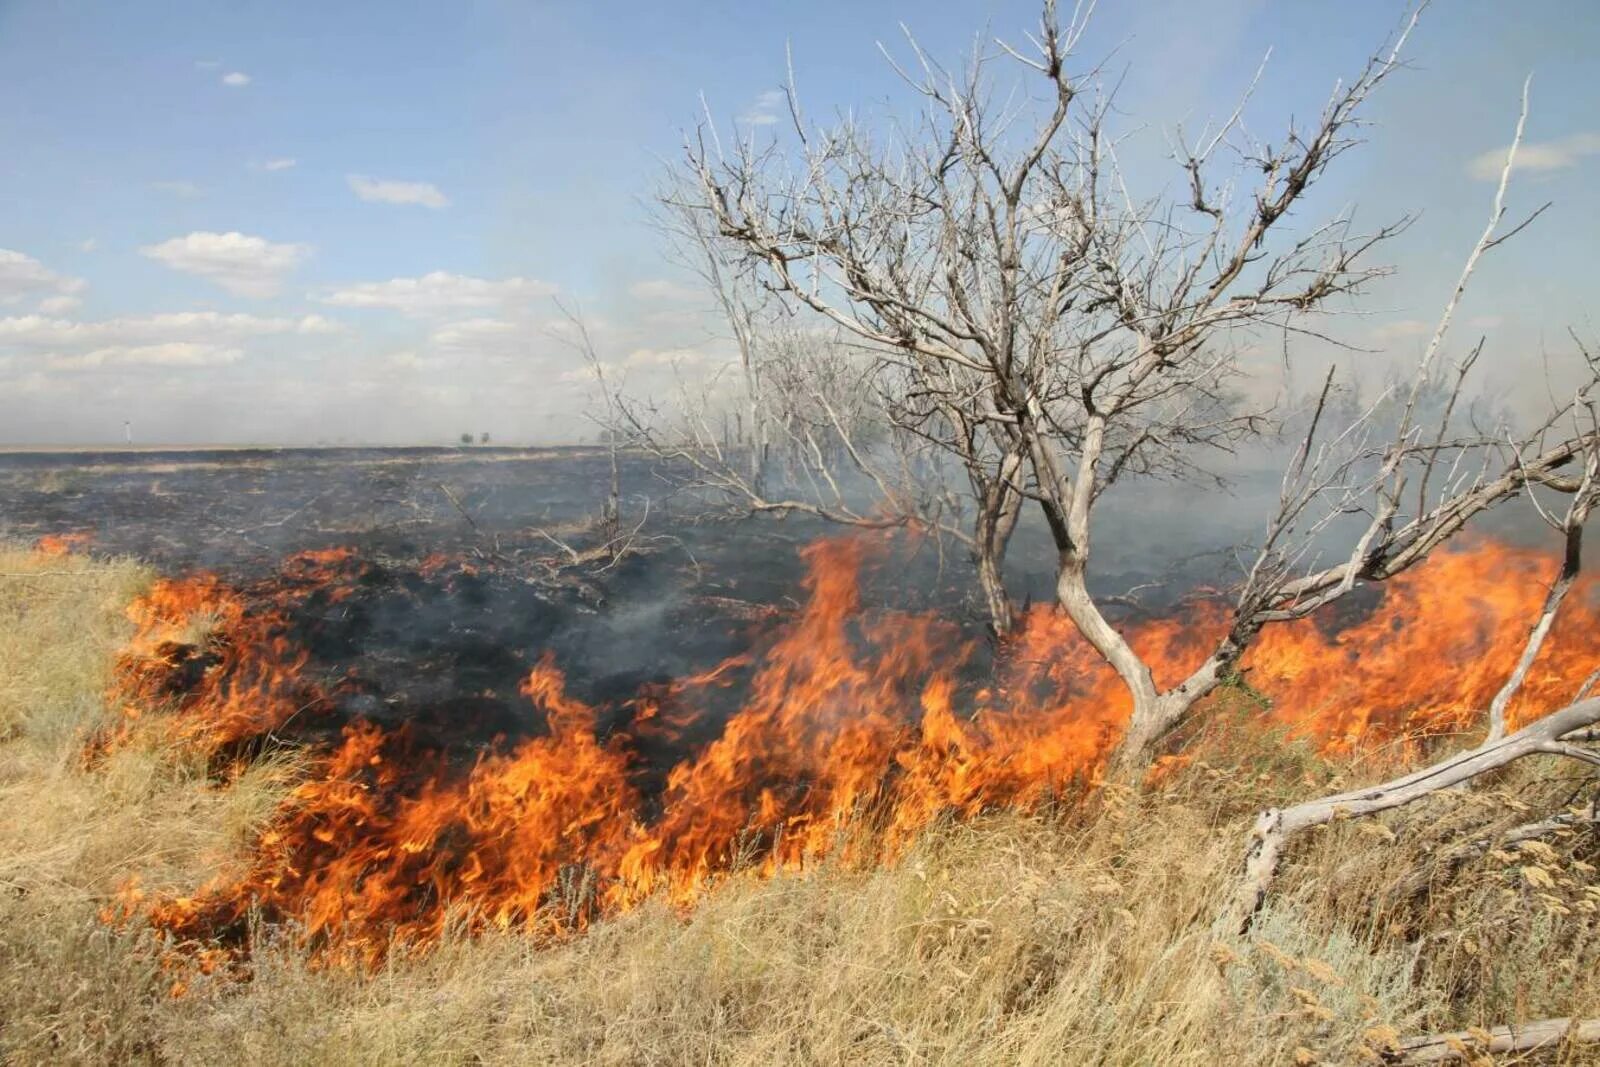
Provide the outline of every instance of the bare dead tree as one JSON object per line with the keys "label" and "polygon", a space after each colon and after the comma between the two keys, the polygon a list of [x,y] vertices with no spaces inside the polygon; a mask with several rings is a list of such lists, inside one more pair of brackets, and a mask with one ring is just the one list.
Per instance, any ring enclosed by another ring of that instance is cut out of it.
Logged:
{"label": "bare dead tree", "polygon": [[603,506],[601,521],[608,545],[622,546],[620,513],[621,485],[619,451],[622,445],[612,428],[619,420],[618,401],[618,385],[609,382],[606,364],[600,358],[584,319],[578,311],[557,300],[556,304],[570,331],[559,336],[582,356],[588,375],[592,380],[601,409],[596,418],[604,436],[609,469],[608,491]]}
{"label": "bare dead tree", "polygon": [[[863,528],[910,528],[963,545],[973,560],[991,627],[1001,635],[1012,629],[1014,612],[1002,575],[1003,561],[1023,506],[1020,483],[1026,473],[1018,440],[998,448],[984,421],[970,419],[940,398],[951,389],[950,368],[902,365],[878,352],[842,360],[846,339],[794,327],[790,310],[777,303],[739,244],[719,232],[715,218],[698,207],[693,174],[669,173],[658,193],[658,222],[676,259],[697,276],[736,348],[738,365],[710,382],[680,380],[671,398],[631,396],[613,387],[604,409],[611,433],[662,462],[658,473],[677,490],[716,502],[727,516],[805,514],[842,525]],[[945,462],[956,457],[966,492],[950,484]],[[725,429],[730,409],[741,430],[732,444]],[[922,377],[931,369],[943,376],[931,389]]]}
{"label": "bare dead tree", "polygon": [[[621,458],[630,441],[619,430],[626,422],[624,388],[615,370],[602,359],[580,310],[557,301],[556,305],[568,327],[556,336],[580,354],[592,385],[596,408],[589,414],[601,430],[608,464],[607,490],[599,522],[599,539],[581,547],[547,527],[532,530],[534,536],[560,551],[560,556],[539,558],[535,561],[553,577],[564,578],[570,570],[598,576],[616,567],[629,556],[671,547],[683,551],[698,570],[698,564],[681,540],[671,535],[647,532],[651,514],[651,500],[645,496],[640,502],[637,519],[630,526],[623,521]],[[593,600],[603,599],[597,588],[586,586]]]}
{"label": "bare dead tree", "polygon": [[657,194],[657,221],[677,259],[700,280],[703,290],[712,300],[737,349],[742,400],[740,445],[747,449],[745,476],[756,495],[763,495],[771,442],[767,423],[770,405],[764,398],[761,352],[763,316],[768,296],[737,257],[736,250],[718,234],[705,214],[684,208],[685,198],[672,187],[675,177],[669,173],[666,186]]}
{"label": "bare dead tree", "polygon": [[[1527,87],[1487,224],[1471,251],[1414,372],[1395,424],[1379,435],[1370,411],[1322,437],[1321,402],[1283,479],[1280,502],[1240,589],[1231,627],[1210,657],[1160,701],[1155,713],[1133,726],[1151,731],[1139,739],[1148,743],[1185,716],[1195,693],[1207,691],[1237,663],[1256,634],[1269,623],[1302,618],[1349,593],[1360,582],[1381,582],[1415,566],[1479,515],[1538,486],[1574,496],[1565,521],[1548,520],[1567,537],[1567,567],[1575,568],[1582,526],[1592,508],[1593,478],[1561,474],[1575,463],[1586,472],[1599,442],[1593,398],[1600,393],[1600,362],[1580,346],[1585,371],[1568,401],[1555,403],[1539,423],[1516,433],[1506,424],[1459,434],[1453,417],[1483,346],[1481,341],[1446,375],[1439,356],[1456,309],[1482,256],[1518,233],[1549,206],[1540,207],[1515,226],[1506,227],[1506,194],[1527,115]],[[1320,565],[1314,551],[1331,526],[1354,517],[1366,517],[1347,554],[1330,565]],[[1419,398],[1442,377],[1450,383],[1443,411],[1431,421],[1419,416]],[[1552,617],[1572,578],[1557,581],[1543,615]],[[1550,622],[1545,617],[1535,629],[1526,660],[1536,656]],[[1520,685],[1525,666],[1510,679],[1499,713]]]}
{"label": "bare dead tree", "polygon": [[[1405,221],[1360,234],[1346,214],[1288,233],[1286,222],[1337,159],[1359,143],[1362,106],[1396,69],[1420,7],[1350,81],[1338,86],[1310,127],[1291,126],[1272,144],[1245,135],[1239,108],[1217,128],[1178,142],[1183,195],[1134,200],[1106,124],[1111,104],[1092,68],[1075,57],[1090,5],[1081,4],[1064,26],[1050,0],[1027,52],[1002,43],[955,72],[938,65],[910,39],[914,67],[898,68],[925,105],[918,123],[880,137],[852,115],[828,128],[804,120],[791,73],[789,140],[725,142],[709,127],[688,143],[686,170],[698,182],[695,202],[776,291],[864,341],[901,379],[894,420],[975,465],[1001,541],[1020,500],[1038,506],[1055,542],[1058,604],[1127,686],[1134,709],[1115,763],[1135,775],[1165,736],[1228,676],[1265,624],[1302,617],[1355,587],[1404,572],[1486,509],[1556,477],[1583,449],[1583,435],[1556,437],[1570,404],[1530,431],[1455,435],[1451,417],[1472,359],[1465,360],[1439,420],[1423,426],[1415,405],[1435,376],[1453,312],[1479,258],[1528,224],[1504,225],[1509,158],[1492,214],[1415,374],[1397,429],[1382,441],[1370,416],[1330,431],[1320,405],[1285,478],[1281,504],[1246,567],[1228,633],[1200,668],[1164,690],[1088,589],[1094,510],[1108,489],[1125,477],[1196,478],[1212,456],[1264,431],[1267,413],[1241,403],[1242,346],[1268,330],[1317,335],[1314,317],[1386,271],[1368,260]],[[1371,517],[1346,559],[1323,567],[1312,550],[1340,519],[1353,513]],[[1043,93],[1039,108],[994,94],[988,68],[1008,56]]]}
{"label": "bare dead tree", "polygon": [[[730,517],[801,514],[857,529],[912,529],[964,545],[977,563],[985,604],[993,629],[1002,634],[1012,626],[1012,606],[1001,577],[1001,563],[1021,506],[1021,494],[1003,490],[999,458],[978,452],[985,444],[974,424],[970,443],[957,449],[936,441],[906,400],[917,395],[900,380],[904,369],[872,357],[863,361],[837,336],[798,328],[782,317],[747,322],[754,353],[748,375],[742,365],[704,379],[680,373],[670,394],[631,395],[621,388],[610,389],[603,415],[613,437],[657,461],[657,473],[678,493],[689,494]],[[747,402],[749,381],[760,382],[753,402],[762,434],[763,464],[755,470],[721,430],[726,405]],[[970,494],[953,490],[945,467],[951,454],[961,456]],[[1021,456],[1012,454],[1009,477],[1017,474]]]}

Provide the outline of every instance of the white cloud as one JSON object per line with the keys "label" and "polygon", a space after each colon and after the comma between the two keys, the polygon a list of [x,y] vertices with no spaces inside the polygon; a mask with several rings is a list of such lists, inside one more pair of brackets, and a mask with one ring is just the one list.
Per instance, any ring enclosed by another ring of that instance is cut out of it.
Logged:
{"label": "white cloud", "polygon": [[558,291],[556,286],[546,282],[519,277],[496,280],[483,279],[437,271],[415,278],[397,278],[382,282],[357,283],[334,290],[318,298],[324,303],[341,307],[391,309],[410,315],[431,315],[467,309],[493,308],[514,302],[549,297]]}
{"label": "white cloud", "polygon": [[562,372],[557,377],[558,382],[576,384],[591,384],[600,381],[602,375],[615,380],[624,368],[612,362],[600,361],[598,367],[588,364]]}
{"label": "white cloud", "polygon": [[201,187],[190,181],[182,180],[162,181],[151,183],[151,188],[184,199],[193,199],[201,197],[203,193]]}
{"label": "white cloud", "polygon": [[233,294],[246,297],[269,297],[277,292],[283,276],[295,268],[311,251],[307,245],[270,242],[263,238],[237,232],[221,233],[197,231],[190,234],[139,249],[142,254],[175,270],[207,278]]}
{"label": "white cloud", "polygon": [[0,304],[14,304],[26,299],[72,296],[86,288],[86,283],[81,279],[66,276],[51,270],[32,257],[14,250],[0,249]]}
{"label": "white cloud", "polygon": [[[1541,142],[1524,142],[1518,149],[1514,169],[1518,171],[1542,173],[1566,169],[1576,166],[1583,157],[1600,154],[1600,133],[1577,133],[1564,138]],[[1510,146],[1506,146],[1482,153],[1469,161],[1467,169],[1470,176],[1480,180],[1497,180],[1502,172]]]}
{"label": "white cloud", "polygon": [[62,392],[62,384],[60,380],[36,370],[20,376],[0,380],[0,396],[13,397],[27,395],[58,393]]}
{"label": "white cloud", "polygon": [[463,355],[517,356],[527,354],[530,350],[533,337],[528,326],[504,320],[488,318],[476,318],[448,324],[434,331],[431,338],[432,344],[442,351]]}
{"label": "white cloud", "polygon": [[43,299],[38,306],[39,313],[50,315],[61,315],[77,309],[82,303],[80,298],[70,295],[60,295]]}
{"label": "white cloud", "polygon": [[276,172],[288,170],[294,168],[297,164],[297,159],[290,157],[276,158],[267,160],[261,164],[261,169],[270,172]]}
{"label": "white cloud", "polygon": [[226,365],[238,362],[244,355],[239,349],[192,342],[170,342],[159,344],[132,346],[107,346],[79,355],[60,355],[50,357],[47,362],[49,369],[74,370],[93,369],[111,366],[144,366],[193,367]]}
{"label": "white cloud", "polygon": [[249,85],[252,80],[250,76],[242,72],[236,71],[232,71],[222,76],[220,80],[223,85],[234,88],[240,88]]}
{"label": "white cloud", "polygon": [[446,360],[436,357],[423,356],[414,350],[404,350],[389,354],[381,361],[387,366],[397,370],[418,372],[436,370],[446,366]]}
{"label": "white cloud", "polygon": [[665,279],[650,279],[635,283],[629,287],[628,292],[633,298],[643,301],[677,303],[688,303],[704,300],[704,294],[693,287]]}
{"label": "white cloud", "polygon": [[757,126],[775,124],[778,120],[779,114],[787,109],[787,100],[785,92],[781,90],[769,90],[760,94],[755,102],[738,117],[740,124]]}
{"label": "white cloud", "polygon": [[277,335],[293,343],[293,351],[303,351],[308,337],[336,332],[341,328],[321,316],[273,317],[200,311],[119,318],[94,322],[78,322],[35,315],[0,318],[0,359],[21,359],[37,373],[71,372],[115,368],[166,368],[177,374],[187,369],[232,365],[244,359],[251,343]]}
{"label": "white cloud", "polygon": [[542,332],[568,342],[581,342],[583,333],[587,333],[591,340],[609,335],[614,338],[627,332],[623,325],[604,318],[584,313],[582,317],[582,329],[568,317],[549,318],[540,325]]}
{"label": "white cloud", "polygon": [[339,326],[322,316],[274,317],[204,311],[129,317],[91,322],[80,322],[34,315],[0,318],[0,348],[50,352],[76,348],[131,347],[174,342],[190,342],[214,345],[234,345],[250,338],[278,335],[312,336],[338,332]]}
{"label": "white cloud", "polygon": [[80,250],[87,253],[96,251],[98,247],[98,239],[90,237],[80,242],[79,246]]}
{"label": "white cloud", "polygon": [[345,328],[340,324],[321,315],[311,314],[302,317],[294,323],[294,332],[305,334],[330,334],[343,332]]}
{"label": "white cloud", "polygon": [[1484,315],[1471,318],[1467,323],[1471,328],[1483,330],[1491,330],[1503,324],[1504,320],[1503,316],[1495,315]]}
{"label": "white cloud", "polygon": [[352,174],[347,176],[347,184],[362,201],[406,205],[418,205],[436,209],[447,207],[451,202],[433,183],[373,179],[365,176]]}
{"label": "white cloud", "polygon": [[640,326],[659,332],[680,333],[691,330],[702,330],[705,322],[705,305],[650,309],[637,316],[636,321]]}

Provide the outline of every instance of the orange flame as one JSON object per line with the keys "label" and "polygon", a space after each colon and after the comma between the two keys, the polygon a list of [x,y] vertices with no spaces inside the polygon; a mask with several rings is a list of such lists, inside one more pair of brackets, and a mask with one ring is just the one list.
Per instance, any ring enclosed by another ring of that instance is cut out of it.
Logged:
{"label": "orange flame", "polygon": [[93,533],[86,531],[77,531],[58,534],[48,534],[40,536],[34,543],[34,550],[40,554],[57,556],[85,552],[94,541]]}
{"label": "orange flame", "polygon": [[128,615],[138,628],[118,659],[117,684],[126,718],[137,719],[145,708],[172,702],[179,713],[174,722],[181,737],[214,754],[233,744],[268,735],[301,713],[326,711],[327,696],[303,675],[310,656],[290,637],[292,615],[314,597],[332,605],[348,598],[365,567],[346,549],[300,552],[283,561],[280,577],[264,603],[251,600],[210,573],[160,581],[128,607]]}
{"label": "orange flame", "polygon": [[[1030,807],[1095,774],[1119,736],[1130,707],[1124,689],[1060,614],[1037,606],[987,669],[954,624],[927,614],[863,611],[856,582],[869,546],[861,540],[823,540],[805,549],[807,602],[745,656],[638,696],[628,730],[602,732],[603,712],[568,695],[562,672],[546,657],[524,682],[534,736],[492,748],[466,769],[416,741],[411,730],[352,720],[258,841],[248,869],[183,899],[130,901],[162,930],[203,943],[242,935],[249,911],[298,923],[323,958],[373,963],[394,945],[430,945],[450,922],[553,934],[659,893],[684,904],[739,867],[767,873],[801,866],[840,846],[842,833],[868,824],[875,832],[842,843],[864,862],[891,857],[935,819],[1001,806]],[[1272,702],[1266,716],[1335,754],[1397,738],[1473,729],[1517,656],[1553,566],[1536,551],[1480,540],[1387,583],[1363,618],[1312,619],[1267,630],[1243,663],[1247,679]],[[333,603],[349,593],[363,569],[347,552],[293,556],[265,606],[247,609],[239,593],[206,576],[160,584],[131,610],[140,630],[124,657],[124,694],[136,706],[170,695],[185,735],[212,750],[273,731],[306,706],[324,710],[325,694],[301,677],[307,660],[288,637],[290,615],[316,596]],[[1559,704],[1600,659],[1600,605],[1592,577],[1578,587],[1512,712],[1523,723]],[[1169,685],[1202,660],[1227,621],[1223,604],[1201,600],[1185,616],[1132,625],[1128,638]],[[706,726],[714,693],[743,694],[710,742],[682,742],[689,725]],[[196,656],[192,627],[200,615],[211,622],[202,671],[175,691],[174,680]],[[663,779],[644,764],[642,742],[678,753]]]}

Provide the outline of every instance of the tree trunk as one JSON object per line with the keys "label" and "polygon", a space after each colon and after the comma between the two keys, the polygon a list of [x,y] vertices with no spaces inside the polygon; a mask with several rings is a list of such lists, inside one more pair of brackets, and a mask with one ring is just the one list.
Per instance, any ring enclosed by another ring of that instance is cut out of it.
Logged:
{"label": "tree trunk", "polygon": [[1001,637],[1011,633],[1015,623],[1012,607],[1001,573],[1001,559],[992,550],[992,545],[980,546],[977,563],[978,578],[994,632]]}
{"label": "tree trunk", "polygon": [[1023,498],[1015,483],[1022,458],[1013,452],[1002,460],[993,479],[987,483],[977,475],[971,475],[975,490],[980,489],[980,509],[974,525],[974,551],[978,580],[994,631],[999,637],[1011,633],[1015,624],[1013,608],[1004,584],[1003,563],[1022,508]]}
{"label": "tree trunk", "polygon": [[1081,558],[1064,551],[1058,568],[1057,601],[1082,635],[1116,671],[1130,694],[1132,706],[1128,727],[1113,757],[1111,769],[1114,777],[1123,780],[1135,779],[1148,763],[1154,746],[1193,701],[1176,691],[1166,694],[1159,693],[1150,669],[1100,611],[1088,591]]}
{"label": "tree trunk", "polygon": [[769,448],[766,425],[754,377],[755,371],[751,369],[746,371],[750,379],[747,403],[750,425],[748,478],[753,492],[759,497],[766,493],[766,478]]}
{"label": "tree trunk", "polygon": [[1134,702],[1128,726],[1113,755],[1109,768],[1112,779],[1132,783],[1138,781],[1150,764],[1160,741],[1187,717],[1189,711],[1203,693],[1188,694],[1182,688],[1142,697],[1139,691],[1130,686]]}
{"label": "tree trunk", "polygon": [[1129,726],[1113,757],[1112,766],[1114,773],[1124,781],[1133,781],[1148,766],[1160,741],[1187,719],[1197,704],[1233,672],[1259,627],[1236,627],[1207,659],[1179,684],[1142,703],[1136,698]]}

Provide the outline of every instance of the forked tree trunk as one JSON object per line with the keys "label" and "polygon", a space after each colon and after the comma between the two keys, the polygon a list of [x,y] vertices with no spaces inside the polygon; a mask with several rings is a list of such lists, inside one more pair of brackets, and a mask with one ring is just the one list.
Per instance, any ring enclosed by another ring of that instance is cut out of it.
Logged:
{"label": "forked tree trunk", "polygon": [[1185,713],[1197,697],[1180,690],[1160,693],[1150,669],[1100,611],[1088,591],[1081,560],[1064,552],[1057,571],[1057,601],[1082,635],[1118,674],[1133,701],[1128,726],[1112,757],[1110,770],[1113,778],[1125,781],[1135,780],[1148,765],[1156,744]]}
{"label": "forked tree trunk", "polygon": [[1133,705],[1128,725],[1113,754],[1109,769],[1113,779],[1126,782],[1136,781],[1150,765],[1158,743],[1170,730],[1173,723],[1182,719],[1183,711],[1173,711],[1173,701],[1166,695],[1142,696],[1139,691],[1130,688],[1133,698]]}
{"label": "forked tree trunk", "polygon": [[1600,457],[1592,453],[1587,460],[1585,477],[1579,485],[1562,527],[1565,536],[1562,563],[1556,579],[1548,591],[1540,616],[1531,631],[1518,662],[1510,677],[1494,698],[1489,709],[1488,741],[1495,741],[1504,737],[1507,730],[1507,712],[1511,701],[1522,685],[1554,623],[1555,617],[1581,570],[1583,530],[1595,500],[1593,483],[1600,466]]}
{"label": "forked tree trunk", "polygon": [[1021,466],[1021,456],[1013,454],[1004,458],[992,480],[985,480],[973,475],[974,487],[983,486],[973,532],[973,551],[979,584],[994,632],[1001,637],[1011,633],[1015,625],[1013,606],[1004,584],[1003,564],[1021,512],[1023,496],[1014,486]]}
{"label": "forked tree trunk", "polygon": [[1258,628],[1236,627],[1206,660],[1177,686],[1141,700],[1135,690],[1134,706],[1129,725],[1113,757],[1112,768],[1122,780],[1133,780],[1149,766],[1162,739],[1187,721],[1197,704],[1233,673]]}

